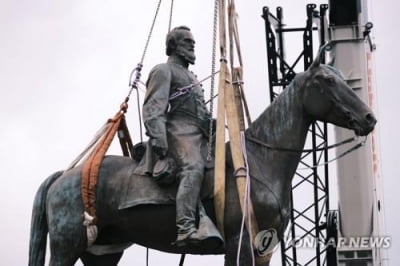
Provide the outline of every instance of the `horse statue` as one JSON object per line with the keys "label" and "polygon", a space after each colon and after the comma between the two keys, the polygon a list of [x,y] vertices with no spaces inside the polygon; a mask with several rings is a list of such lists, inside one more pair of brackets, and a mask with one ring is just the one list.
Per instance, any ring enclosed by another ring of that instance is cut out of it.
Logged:
{"label": "horse statue", "polygon": [[[174,204],[142,203],[130,208],[120,209],[121,188],[138,164],[130,158],[121,156],[106,156],[100,168],[97,186],[97,214],[98,237],[93,245],[123,246],[110,254],[102,253],[94,254],[88,251],[86,228],[82,223],[83,205],[81,195],[81,165],[70,170],[53,174],[42,183],[36,195],[33,208],[30,240],[29,261],[30,266],[44,265],[45,260],[47,233],[49,234],[51,258],[50,266],[71,266],[80,258],[85,265],[117,265],[123,253],[124,245],[133,243],[165,252],[181,254],[225,254],[225,266],[236,265],[238,247],[241,242],[240,265],[252,265],[253,249],[249,243],[249,235],[246,229],[241,233],[242,214],[235,181],[233,165],[228,155],[226,165],[226,202],[224,232],[224,245],[219,248],[198,248],[190,246],[179,247],[171,244],[176,239],[175,210]],[[347,84],[339,71],[328,65],[321,64],[319,55],[307,71],[297,74],[293,81],[251,125],[245,132],[250,175],[252,205],[260,230],[275,229],[278,240],[282,239],[289,220],[291,183],[301,156],[309,127],[316,120],[328,122],[352,130],[359,136],[367,136],[374,128],[376,120],[368,105],[364,104]],[[144,194],[156,193],[149,188],[150,183],[154,189],[163,190],[150,177],[134,176],[132,180],[148,180],[144,182],[134,181],[135,191],[140,191]],[[207,215],[215,222],[213,198],[209,197],[202,200]],[[262,260],[256,259],[256,266],[269,265],[269,259]],[[213,169],[206,172],[209,179],[213,180]],[[239,241],[241,235],[243,241]]]}

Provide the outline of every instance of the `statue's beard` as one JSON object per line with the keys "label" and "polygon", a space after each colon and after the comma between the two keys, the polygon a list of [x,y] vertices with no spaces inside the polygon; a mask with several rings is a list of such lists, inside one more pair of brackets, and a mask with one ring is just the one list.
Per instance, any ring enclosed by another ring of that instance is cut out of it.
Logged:
{"label": "statue's beard", "polygon": [[191,64],[194,64],[195,62],[196,57],[195,56],[194,51],[191,51],[178,46],[176,53],[180,56],[186,61]]}

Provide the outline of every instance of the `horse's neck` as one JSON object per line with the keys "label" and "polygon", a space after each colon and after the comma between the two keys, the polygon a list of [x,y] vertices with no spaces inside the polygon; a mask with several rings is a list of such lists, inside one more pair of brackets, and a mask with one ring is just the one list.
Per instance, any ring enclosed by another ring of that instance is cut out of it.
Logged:
{"label": "horse's neck", "polygon": [[247,134],[262,141],[267,143],[272,146],[277,147],[281,147],[291,149],[301,149],[303,148],[308,128],[310,124],[309,120],[305,116],[303,110],[301,93],[301,89],[295,89],[293,83],[289,88],[285,89],[281,94],[260,116],[251,126],[247,131]]}
{"label": "horse's neck", "polygon": [[[305,116],[302,105],[301,89],[293,88],[301,84],[292,84],[266,109],[258,119],[254,121],[250,128],[247,130],[246,135],[259,140],[273,147],[297,150],[303,149],[310,121]],[[278,186],[278,189],[283,189],[291,183],[291,179],[296,169],[299,160],[302,152],[285,152],[267,148],[256,144],[248,146],[248,152],[255,154],[260,161],[260,165],[263,177],[267,179],[269,183],[274,183],[274,186]]]}

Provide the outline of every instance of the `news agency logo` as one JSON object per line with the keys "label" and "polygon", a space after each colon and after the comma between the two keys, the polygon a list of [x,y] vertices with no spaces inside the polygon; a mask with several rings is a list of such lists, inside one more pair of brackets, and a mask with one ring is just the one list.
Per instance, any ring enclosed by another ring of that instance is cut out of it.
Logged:
{"label": "news agency logo", "polygon": [[339,248],[344,247],[354,249],[387,249],[391,247],[392,243],[391,237],[387,236],[381,236],[377,237],[339,237],[336,239],[332,237],[326,240],[326,242],[321,239],[316,238],[312,237],[292,238],[287,238],[285,241],[285,247],[308,248],[316,248],[317,245],[327,247]]}
{"label": "news agency logo", "polygon": [[277,231],[273,228],[270,229],[261,231],[256,235],[255,240],[255,244],[257,255],[262,257],[270,254],[274,252],[279,242]]}

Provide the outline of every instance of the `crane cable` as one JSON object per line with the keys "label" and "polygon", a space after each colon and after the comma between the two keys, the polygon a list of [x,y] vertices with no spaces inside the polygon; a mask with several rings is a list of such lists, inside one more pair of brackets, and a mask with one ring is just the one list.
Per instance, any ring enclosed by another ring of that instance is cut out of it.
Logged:
{"label": "crane cable", "polygon": [[170,11],[169,21],[168,28],[168,32],[172,31],[171,30],[172,19],[173,15],[174,1],[175,0],[171,0]]}
{"label": "crane cable", "polygon": [[[125,99],[125,103],[128,103],[129,100],[132,92],[135,88],[136,92],[137,98],[137,106],[139,123],[140,135],[140,141],[143,142],[143,135],[142,120],[140,106],[140,98],[139,94],[138,85],[140,82],[141,75],[141,71],[143,67],[143,64],[153,32],[160,8],[162,0],[159,0],[156,9],[150,29],[147,38],[140,61],[135,68],[131,71],[129,79],[129,85],[130,89]],[[172,18],[172,15],[170,17],[170,22]],[[172,14],[172,9],[171,8],[171,12]],[[133,78],[134,75],[134,80]]]}

